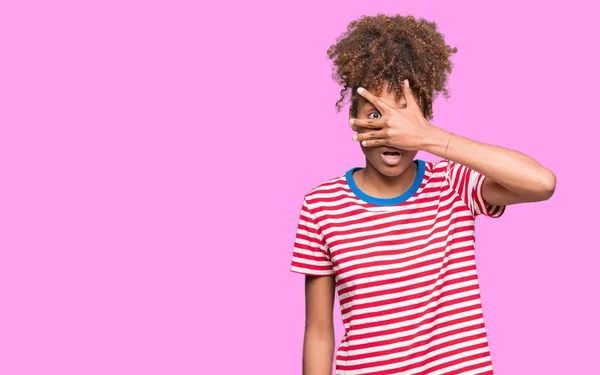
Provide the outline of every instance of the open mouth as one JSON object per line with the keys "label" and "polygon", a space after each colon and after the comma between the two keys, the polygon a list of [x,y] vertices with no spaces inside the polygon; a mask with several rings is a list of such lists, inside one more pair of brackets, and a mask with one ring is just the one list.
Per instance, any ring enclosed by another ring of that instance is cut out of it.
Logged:
{"label": "open mouth", "polygon": [[401,153],[397,151],[385,151],[381,153],[382,161],[386,164],[391,166],[399,164],[401,157]]}

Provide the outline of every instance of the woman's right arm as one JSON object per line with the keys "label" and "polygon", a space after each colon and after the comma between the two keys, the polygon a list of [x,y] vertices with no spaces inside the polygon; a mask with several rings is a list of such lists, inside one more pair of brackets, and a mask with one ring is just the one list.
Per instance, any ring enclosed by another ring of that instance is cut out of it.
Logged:
{"label": "woman's right arm", "polygon": [[331,375],[335,342],[333,320],[333,306],[335,298],[335,276],[314,276],[306,275],[305,279],[306,319],[303,352],[303,375]]}

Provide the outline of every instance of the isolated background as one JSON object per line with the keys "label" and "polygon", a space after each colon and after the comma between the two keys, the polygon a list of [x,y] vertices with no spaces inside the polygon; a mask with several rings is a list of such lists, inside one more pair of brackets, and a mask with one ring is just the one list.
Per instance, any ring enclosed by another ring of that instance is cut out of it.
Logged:
{"label": "isolated background", "polygon": [[[303,276],[289,272],[295,231],[303,195],[316,184],[365,163],[358,144],[352,142],[346,109],[334,112],[340,89],[333,81],[326,51],[350,21],[364,14],[410,14],[436,21],[448,44],[458,47],[450,82],[451,97],[435,102],[433,123],[462,135],[526,152],[557,173],[556,195],[548,202],[510,207],[500,220],[478,219],[477,256],[484,312],[496,374],[600,374],[597,358],[600,332],[598,298],[599,275],[598,130],[598,11],[594,2],[496,1],[490,2],[326,1],[279,2],[111,1],[5,1],[0,6],[0,374],[300,374],[304,317]],[[343,335],[339,312],[336,308],[336,346]]]}

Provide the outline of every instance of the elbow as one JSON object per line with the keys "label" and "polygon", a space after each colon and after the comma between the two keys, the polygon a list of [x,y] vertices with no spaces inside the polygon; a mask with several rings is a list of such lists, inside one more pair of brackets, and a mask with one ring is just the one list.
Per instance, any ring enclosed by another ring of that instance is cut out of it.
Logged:
{"label": "elbow", "polygon": [[542,201],[550,199],[554,194],[556,188],[556,184],[557,180],[556,175],[552,171],[548,170],[547,171],[542,181],[538,185],[538,190],[536,193],[538,200]]}

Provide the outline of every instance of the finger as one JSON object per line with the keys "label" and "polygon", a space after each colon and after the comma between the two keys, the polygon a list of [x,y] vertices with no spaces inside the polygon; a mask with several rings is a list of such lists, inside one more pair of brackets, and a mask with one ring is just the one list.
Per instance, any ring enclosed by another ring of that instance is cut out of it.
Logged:
{"label": "finger", "polygon": [[364,140],[384,139],[385,137],[385,133],[381,130],[377,130],[379,131],[370,131],[372,132],[354,134],[353,136],[353,140],[356,141],[361,142]]}
{"label": "finger", "polygon": [[388,112],[392,109],[389,105],[367,90],[362,87],[359,87],[356,91],[371,103],[383,114],[385,113],[383,112]]}
{"label": "finger", "polygon": [[353,126],[357,126],[365,128],[382,128],[386,126],[385,121],[386,120],[378,119],[361,119],[353,118],[348,122]]}
{"label": "finger", "polygon": [[402,87],[403,94],[406,100],[407,108],[419,107],[419,105],[414,96],[410,87],[408,79],[405,79],[403,84]]}
{"label": "finger", "polygon": [[385,139],[376,139],[372,140],[363,140],[361,143],[362,146],[367,147],[383,146],[387,145],[386,141],[388,141]]}

